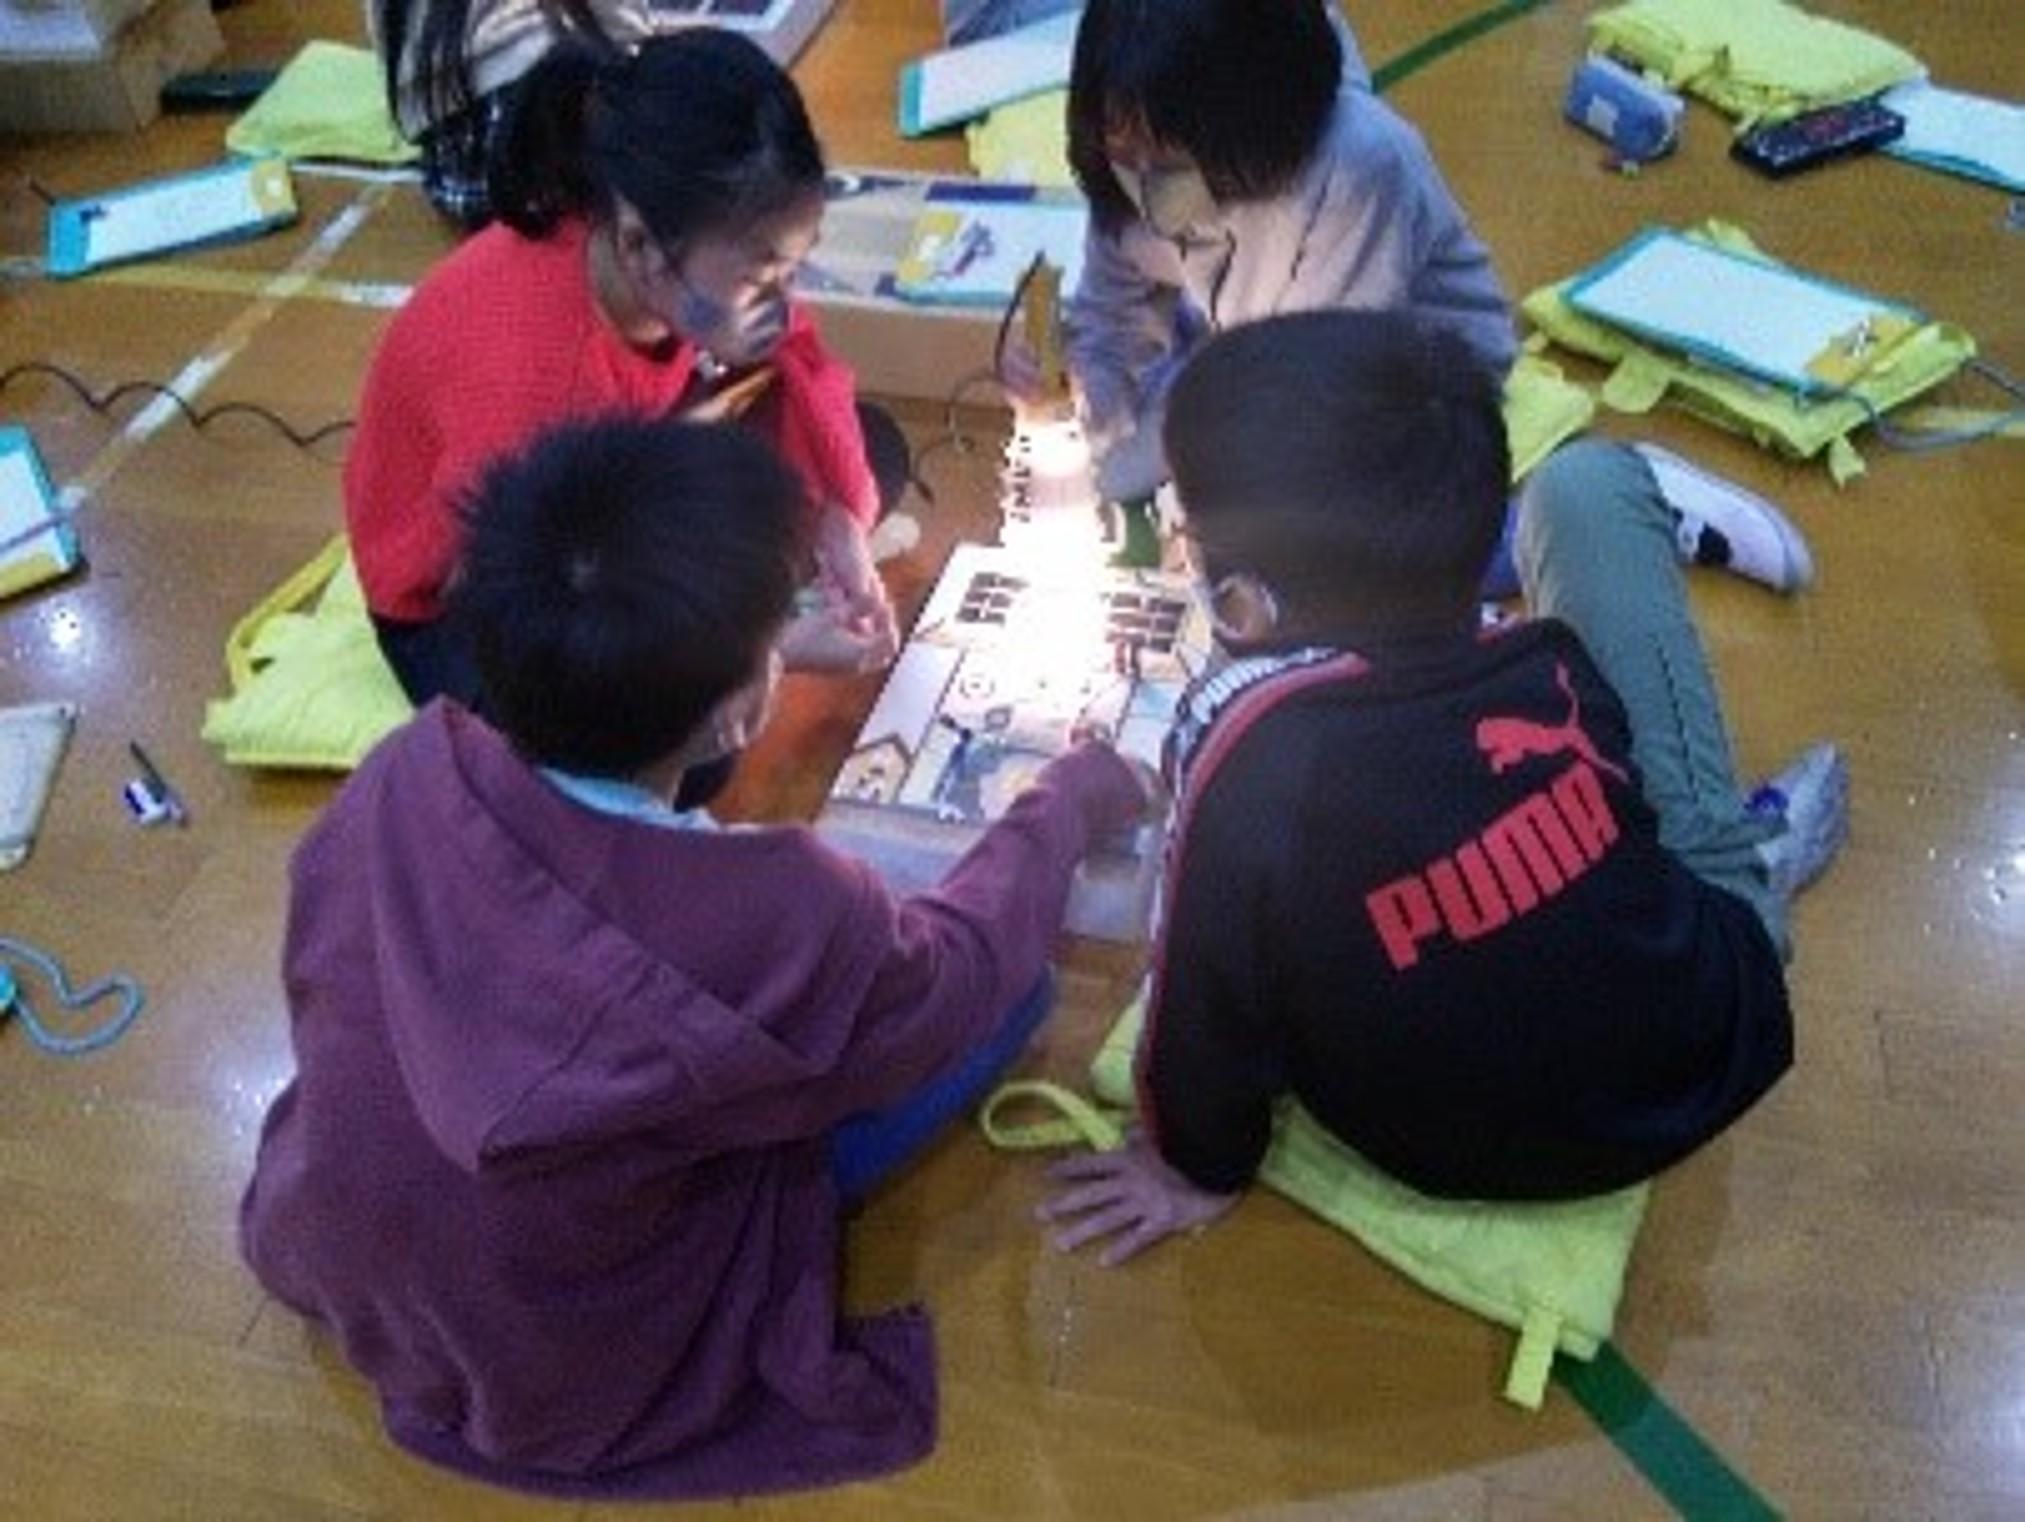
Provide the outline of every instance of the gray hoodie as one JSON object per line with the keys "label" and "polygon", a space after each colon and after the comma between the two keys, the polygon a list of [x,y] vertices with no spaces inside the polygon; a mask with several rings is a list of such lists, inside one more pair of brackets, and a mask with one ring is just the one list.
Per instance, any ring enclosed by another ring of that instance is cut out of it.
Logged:
{"label": "gray hoodie", "polygon": [[1517,354],[1510,312],[1484,244],[1476,237],[1417,131],[1371,92],[1369,74],[1350,34],[1338,23],[1345,56],[1342,86],[1319,147],[1289,190],[1272,199],[1222,205],[1214,222],[1170,240],[1138,220],[1112,235],[1090,227],[1081,281],[1069,307],[1068,352],[1084,396],[1092,436],[1105,453],[1105,489],[1127,498],[1148,491],[1167,475],[1158,442],[1167,388],[1191,346],[1211,332],[1282,313],[1321,309],[1410,309],[1449,322],[1486,361],[1503,372]]}

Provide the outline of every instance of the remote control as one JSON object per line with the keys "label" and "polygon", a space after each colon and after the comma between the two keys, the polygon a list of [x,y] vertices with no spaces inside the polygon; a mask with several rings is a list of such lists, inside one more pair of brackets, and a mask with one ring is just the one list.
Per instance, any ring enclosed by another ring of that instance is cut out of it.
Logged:
{"label": "remote control", "polygon": [[1904,118],[1879,104],[1875,98],[1829,107],[1751,131],[1732,143],[1731,155],[1769,177],[1783,177],[1840,157],[1865,151],[1897,139],[1905,130]]}
{"label": "remote control", "polygon": [[243,69],[183,74],[170,78],[161,88],[160,97],[163,110],[173,112],[194,112],[212,110],[237,110],[251,104],[274,82],[279,70],[271,68]]}

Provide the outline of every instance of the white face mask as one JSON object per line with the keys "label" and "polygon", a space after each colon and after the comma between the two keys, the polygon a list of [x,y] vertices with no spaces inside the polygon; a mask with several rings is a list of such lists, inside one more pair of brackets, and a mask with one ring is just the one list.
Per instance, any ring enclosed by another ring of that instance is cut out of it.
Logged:
{"label": "white face mask", "polygon": [[1176,239],[1190,229],[1207,225],[1215,219],[1217,203],[1199,169],[1192,167],[1161,167],[1140,171],[1113,162],[1110,167],[1121,189],[1153,230],[1165,238]]}

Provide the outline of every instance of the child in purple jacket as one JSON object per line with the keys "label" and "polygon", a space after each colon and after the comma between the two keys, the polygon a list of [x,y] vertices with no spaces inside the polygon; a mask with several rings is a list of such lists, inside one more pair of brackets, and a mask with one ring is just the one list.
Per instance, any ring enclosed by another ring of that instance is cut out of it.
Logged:
{"label": "child in purple jacket", "polygon": [[796,587],[798,487],[764,446],[733,429],[606,419],[553,431],[485,477],[453,609],[469,626],[495,729],[447,700],[431,705],[370,757],[297,850],[284,963],[298,1073],[268,1115],[241,1216],[245,1256],[271,1293],[330,1330],[379,1395],[388,1432],[409,1451],[488,1480],[568,1496],[730,1495],[871,1476],[919,1459],[935,1441],[931,1328],[919,1309],[839,1318],[839,1213],[1010,1063],[1047,1009],[1046,963],[1076,862],[1095,834],[1127,821],[1144,803],[1135,774],[1109,750],[1086,746],[1055,762],[933,892],[902,900],[802,827],[730,828],[671,806],[685,772],[734,751],[765,721],[780,669],[772,647]]}

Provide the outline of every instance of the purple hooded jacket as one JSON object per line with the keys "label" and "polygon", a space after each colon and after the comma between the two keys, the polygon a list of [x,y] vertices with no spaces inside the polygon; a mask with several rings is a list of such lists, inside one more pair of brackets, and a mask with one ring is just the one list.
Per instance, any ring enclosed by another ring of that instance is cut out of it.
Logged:
{"label": "purple hooded jacket", "polygon": [[298,1073],[270,1110],[241,1214],[244,1255],[273,1295],[328,1327],[379,1394],[388,1433],[411,1452],[489,1480],[557,1494],[663,1497],[733,1494],[834,1482],[889,1471],[924,1456],[936,1437],[932,1332],[918,1308],[852,1321],[838,1317],[839,1219],[825,1137],[841,1119],[896,1101],[980,1039],[1037,979],[1060,923],[1072,869],[1093,833],[1130,814],[1138,787],[1115,756],[1084,750],[1055,763],[933,893],[897,901],[866,866],[832,852],[803,827],[677,832],[593,812],[562,796],[480,720],[440,703],[381,745],[297,850],[284,968]]}

